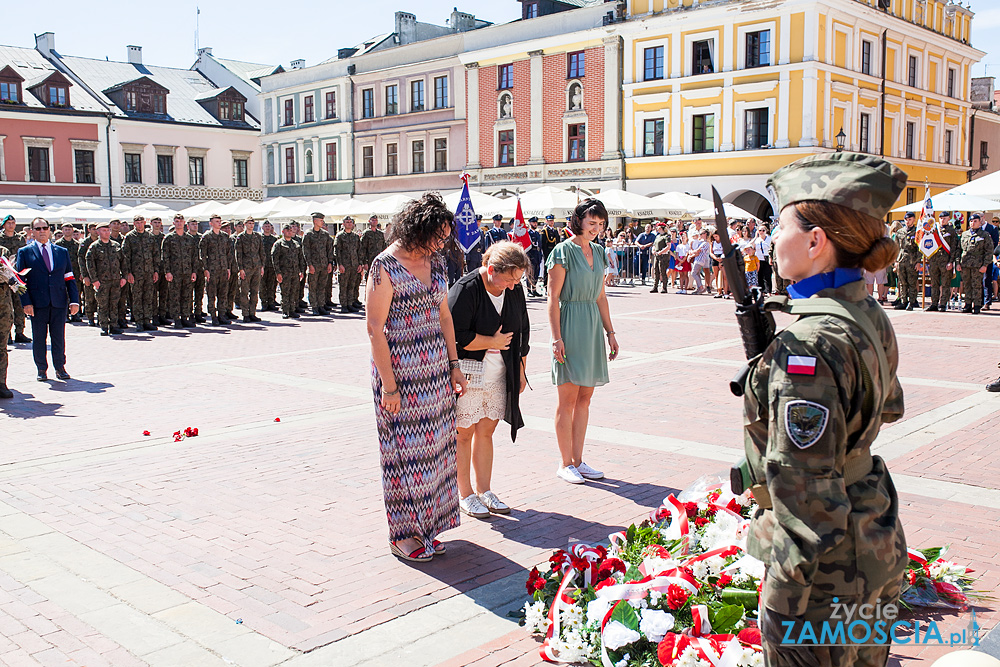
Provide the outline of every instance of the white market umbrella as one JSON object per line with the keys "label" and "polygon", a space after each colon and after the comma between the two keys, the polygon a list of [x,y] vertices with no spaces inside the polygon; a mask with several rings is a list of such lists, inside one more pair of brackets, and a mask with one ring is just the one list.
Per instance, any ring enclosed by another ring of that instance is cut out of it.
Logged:
{"label": "white market umbrella", "polygon": [[106,210],[100,205],[85,201],[78,201],[78,202],[71,204],[65,206],[64,208],[72,208],[75,210]]}
{"label": "white market umbrella", "polygon": [[5,210],[39,210],[39,207],[29,205],[11,200],[0,200],[0,209]]}
{"label": "white market umbrella", "polygon": [[182,208],[179,212],[189,219],[206,218],[210,215],[215,214],[224,204],[213,200],[209,200],[183,209]]}
{"label": "white market umbrella", "polygon": [[368,216],[375,215],[382,219],[390,219],[402,210],[406,205],[415,199],[405,195],[395,194],[377,200],[372,202],[367,202]]}
{"label": "white market umbrella", "polygon": [[643,218],[664,217],[668,216],[668,209],[659,202],[651,198],[636,193],[618,189],[607,189],[593,196],[604,204],[609,216]]}
{"label": "white market umbrella", "polygon": [[286,219],[308,219],[313,212],[320,212],[327,213],[323,209],[324,205],[318,202],[309,200],[290,201],[271,217]]}
{"label": "white market umbrella", "polygon": [[[724,202],[724,215],[728,218],[749,219],[760,220],[756,216],[741,208],[729,202]],[[715,214],[714,206],[696,213],[697,216],[705,219],[714,220]]]}
{"label": "white market umbrella", "polygon": [[138,206],[121,210],[116,207],[113,211],[117,212],[123,220],[131,218],[138,214],[142,215],[148,220],[154,217],[158,217],[162,219],[172,218],[176,211],[166,206],[151,202],[147,202]]}
{"label": "white market umbrella", "polygon": [[[520,197],[522,212],[526,218],[534,216],[541,217],[551,214],[558,218],[564,218],[570,216],[579,202],[578,194],[551,186],[541,186],[541,187],[522,193]],[[514,211],[517,199],[512,197],[504,200],[509,203],[511,215]]]}
{"label": "white market umbrella", "polygon": [[249,212],[259,207],[259,202],[255,202],[247,199],[241,199],[223,205],[217,209],[216,213],[224,218],[244,218],[252,214]]}
{"label": "white market umbrella", "polygon": [[[940,194],[930,196],[935,211],[985,211],[1000,210],[1000,202],[981,196],[948,191]],[[911,204],[893,209],[892,212],[914,212],[918,213],[923,210],[924,202],[918,201]]]}
{"label": "white market umbrella", "polygon": [[68,206],[45,216],[51,222],[67,223],[82,222],[105,222],[119,217],[119,214],[111,210],[104,209],[100,207],[93,208],[89,207],[79,208],[75,206]]}
{"label": "white market umbrella", "polygon": [[[957,186],[936,196],[932,196],[932,200],[936,200],[940,196],[960,193],[965,194],[974,195],[991,199],[1000,200],[1000,172],[995,172]],[[933,204],[938,208],[936,201]]]}
{"label": "white market umbrella", "polygon": [[667,192],[651,198],[659,202],[671,212],[667,214],[667,217],[675,217],[680,218],[686,215],[692,216],[698,212],[713,206],[713,202],[700,197],[682,192]]}
{"label": "white market umbrella", "polygon": [[[512,216],[513,210],[508,201],[491,195],[470,189],[469,194],[475,214],[483,216],[484,219],[488,219],[497,213],[504,214],[509,210]],[[458,206],[461,196],[461,190],[457,190],[444,196],[443,200],[450,211],[455,212]]]}
{"label": "white market umbrella", "polygon": [[256,207],[247,212],[248,216],[265,219],[269,217],[276,217],[276,213],[292,204],[296,203],[295,201],[284,197],[277,197],[262,201],[257,203]]}

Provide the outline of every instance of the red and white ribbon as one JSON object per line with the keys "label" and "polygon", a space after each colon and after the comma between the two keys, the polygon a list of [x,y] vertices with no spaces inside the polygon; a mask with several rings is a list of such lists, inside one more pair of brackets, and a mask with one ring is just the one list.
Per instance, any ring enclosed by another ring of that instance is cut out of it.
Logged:
{"label": "red and white ribbon", "polygon": [[663,502],[660,509],[668,512],[671,519],[669,525],[663,534],[667,540],[682,540],[682,548],[681,553],[686,554],[688,550],[688,539],[689,529],[687,513],[684,504],[680,501],[671,493]]}
{"label": "red and white ribbon", "polygon": [[546,637],[539,650],[540,657],[547,662],[560,663],[567,663],[571,661],[560,658],[557,649],[552,645],[560,638],[560,611],[563,605],[573,605],[575,601],[570,594],[570,588],[577,574],[576,569],[571,568],[566,572],[550,608],[548,617],[550,622],[546,633]]}
{"label": "red and white ribbon", "polygon": [[910,559],[922,565],[927,564],[927,559],[918,551],[912,548],[908,548],[907,550]]}
{"label": "red and white ribbon", "polygon": [[650,591],[655,591],[665,594],[671,585],[676,585],[693,595],[698,589],[698,583],[694,576],[682,568],[676,568],[653,577],[646,577],[639,581],[608,586],[595,591],[597,596],[607,600],[617,601],[622,600],[638,600],[644,598]]}
{"label": "red and white ribbon", "polygon": [[692,605],[691,610],[693,622],[692,627],[692,636],[696,637],[700,637],[711,634],[712,628],[709,618],[708,608],[707,605]]}

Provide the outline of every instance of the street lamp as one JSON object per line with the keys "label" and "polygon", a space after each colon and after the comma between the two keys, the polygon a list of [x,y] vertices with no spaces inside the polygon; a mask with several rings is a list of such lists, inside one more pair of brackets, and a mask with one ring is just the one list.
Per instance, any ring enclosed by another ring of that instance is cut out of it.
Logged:
{"label": "street lamp", "polygon": [[836,147],[836,151],[840,152],[844,150],[847,137],[842,126],[836,137],[837,142]]}

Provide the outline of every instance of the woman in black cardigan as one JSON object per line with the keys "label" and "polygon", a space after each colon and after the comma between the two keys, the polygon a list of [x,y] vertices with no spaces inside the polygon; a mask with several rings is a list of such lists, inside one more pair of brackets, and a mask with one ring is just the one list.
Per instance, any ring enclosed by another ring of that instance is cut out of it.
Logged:
{"label": "woman in black cardigan", "polygon": [[[468,273],[450,288],[448,298],[454,324],[459,359],[478,366],[475,362],[482,362],[482,384],[473,388],[473,381],[457,405],[457,472],[461,511],[474,518],[488,518],[491,513],[509,514],[510,510],[490,489],[493,457],[493,433],[501,417],[510,424],[512,441],[523,424],[519,407],[519,396],[527,384],[525,365],[529,347],[529,323],[524,293],[520,280],[531,264],[522,247],[507,240],[492,244],[484,254],[481,267]],[[476,474],[476,492],[472,487],[470,463]]]}

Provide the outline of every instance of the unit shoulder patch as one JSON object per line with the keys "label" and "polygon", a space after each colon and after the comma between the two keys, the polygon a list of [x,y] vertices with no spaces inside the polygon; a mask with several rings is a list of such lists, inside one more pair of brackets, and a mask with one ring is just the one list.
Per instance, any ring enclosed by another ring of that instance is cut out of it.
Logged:
{"label": "unit shoulder patch", "polygon": [[794,400],[786,403],[783,417],[786,433],[791,441],[801,449],[805,449],[816,443],[824,433],[829,420],[829,409],[822,405],[811,401],[801,400]]}

